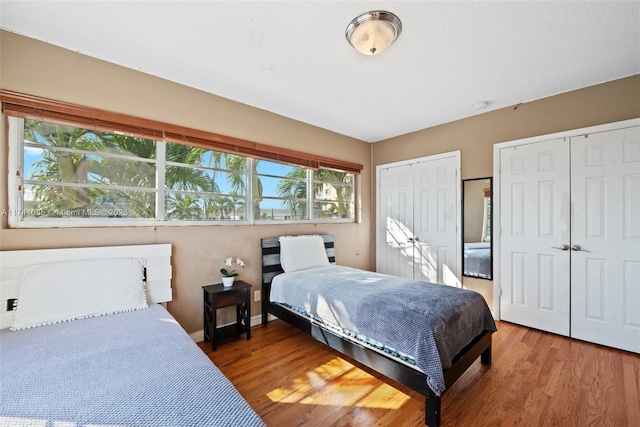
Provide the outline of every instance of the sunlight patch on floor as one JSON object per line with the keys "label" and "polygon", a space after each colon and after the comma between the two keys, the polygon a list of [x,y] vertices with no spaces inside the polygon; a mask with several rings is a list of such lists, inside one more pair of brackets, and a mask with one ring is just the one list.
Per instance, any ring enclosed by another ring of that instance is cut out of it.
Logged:
{"label": "sunlight patch on floor", "polygon": [[321,405],[329,405],[348,406],[387,409],[397,409],[401,407],[408,401],[410,397],[389,385],[381,382],[371,375],[340,358],[335,358],[330,361],[309,371],[303,376],[294,379],[290,385],[277,388],[266,394],[273,402]]}

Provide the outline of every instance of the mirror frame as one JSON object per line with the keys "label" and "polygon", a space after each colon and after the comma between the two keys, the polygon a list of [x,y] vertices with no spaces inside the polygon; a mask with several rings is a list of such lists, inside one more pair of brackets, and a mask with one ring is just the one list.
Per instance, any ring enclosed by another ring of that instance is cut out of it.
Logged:
{"label": "mirror frame", "polygon": [[[481,178],[467,179],[462,180],[462,240],[461,244],[462,248],[462,276],[487,280],[493,280],[493,215],[493,181],[492,177],[485,177]],[[465,183],[475,181],[488,181],[489,195],[489,228],[491,232],[491,237],[489,241],[489,272],[488,277],[479,273],[476,275],[466,273],[465,262],[466,257],[465,254],[465,245],[466,241],[465,234],[465,199],[470,196],[465,192]]]}

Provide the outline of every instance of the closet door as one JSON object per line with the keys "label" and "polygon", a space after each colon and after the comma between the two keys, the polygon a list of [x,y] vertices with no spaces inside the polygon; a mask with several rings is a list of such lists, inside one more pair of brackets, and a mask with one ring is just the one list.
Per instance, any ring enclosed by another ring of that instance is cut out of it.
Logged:
{"label": "closet door", "polygon": [[460,251],[459,236],[457,232],[457,202],[460,198],[456,161],[455,157],[449,157],[430,161],[418,162],[414,166],[414,278],[418,280],[449,285],[457,287],[461,287],[459,261],[461,256]]}
{"label": "closet door", "polygon": [[508,147],[500,149],[500,203],[499,208],[500,222],[498,226],[500,242],[500,312],[503,320],[567,336],[569,332],[570,280],[569,166],[569,143],[563,138]]}
{"label": "closet door", "polygon": [[378,190],[378,220],[377,271],[400,277],[413,278],[414,247],[413,222],[413,165],[400,165],[379,170]]}
{"label": "closet door", "polygon": [[456,151],[377,167],[377,259],[376,268],[378,272],[412,279],[456,286],[460,286],[461,243],[460,236],[460,153]]}
{"label": "closet door", "polygon": [[640,352],[640,126],[579,136],[571,139],[572,202],[573,208],[571,267],[572,274],[571,315],[571,333],[573,337],[634,352]]}

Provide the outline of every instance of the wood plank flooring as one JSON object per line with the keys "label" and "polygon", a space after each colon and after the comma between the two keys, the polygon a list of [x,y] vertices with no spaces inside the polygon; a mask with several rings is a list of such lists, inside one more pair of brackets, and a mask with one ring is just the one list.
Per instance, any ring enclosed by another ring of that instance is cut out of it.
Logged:
{"label": "wood plank flooring", "polygon": [[[579,341],[503,322],[498,322],[499,331],[493,337],[493,364],[486,366],[477,361],[444,395],[442,403],[442,421],[444,426],[585,426],[640,427],[640,355]],[[212,352],[210,342],[199,343],[200,347],[231,381],[269,427],[308,426],[424,426],[424,397],[350,360],[280,320],[268,324],[252,327],[252,339],[246,342],[245,335],[219,343],[218,351]]]}

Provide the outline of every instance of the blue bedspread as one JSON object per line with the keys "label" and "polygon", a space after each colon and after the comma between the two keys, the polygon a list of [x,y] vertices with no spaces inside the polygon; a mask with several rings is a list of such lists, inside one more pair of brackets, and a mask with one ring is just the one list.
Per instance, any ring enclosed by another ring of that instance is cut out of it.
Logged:
{"label": "blue bedspread", "polygon": [[162,306],[153,304],[149,309],[90,318],[18,331],[0,330],[0,426],[141,426],[168,427],[211,426],[264,426],[260,419],[229,381],[198,347]]}
{"label": "blue bedspread", "polygon": [[442,285],[405,279],[346,267],[333,265],[277,275],[272,281],[271,301],[298,307],[342,328],[367,336],[414,357],[416,364],[427,376],[427,383],[437,396],[445,390],[443,370],[450,367],[454,356],[484,330],[496,331],[495,322],[483,297],[476,292]]}

